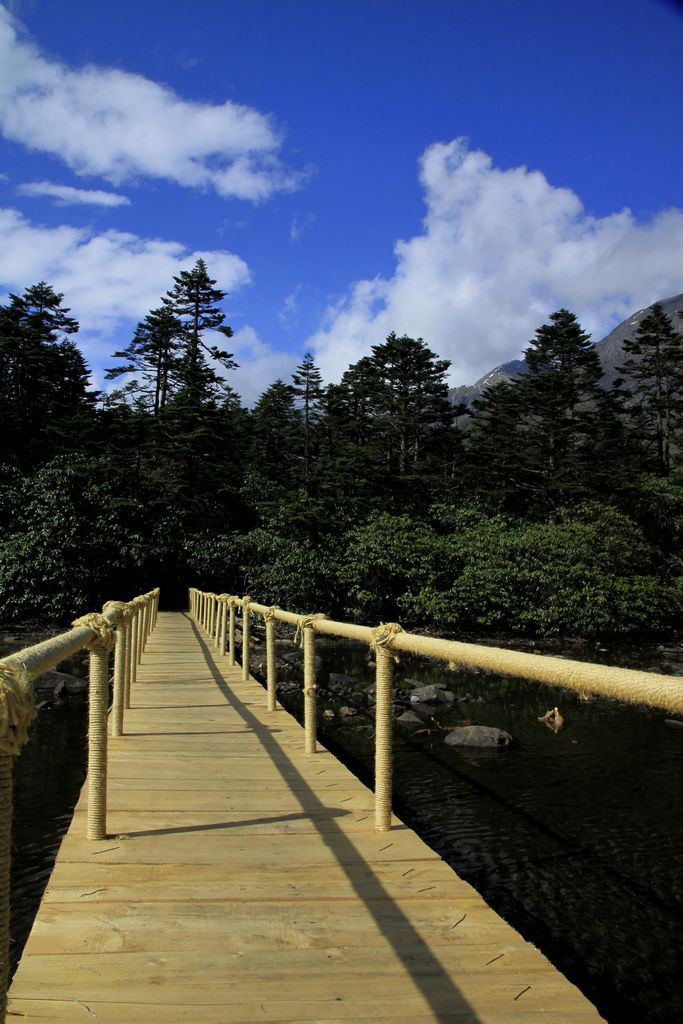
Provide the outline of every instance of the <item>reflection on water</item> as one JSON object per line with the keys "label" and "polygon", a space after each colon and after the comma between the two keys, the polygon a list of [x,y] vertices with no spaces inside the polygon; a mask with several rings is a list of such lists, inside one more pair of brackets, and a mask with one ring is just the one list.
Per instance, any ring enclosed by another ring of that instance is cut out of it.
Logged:
{"label": "reflection on water", "polygon": [[[462,671],[452,673],[435,663],[405,657],[395,671],[398,688],[406,678],[445,683],[463,701],[435,708],[435,721],[442,726],[471,723],[497,726],[514,736],[514,745],[502,751],[465,751],[445,746],[442,732],[395,731],[395,805],[399,814],[503,915],[582,989],[611,1023],[673,1024],[683,1020],[681,926],[683,919],[683,802],[682,798],[683,730],[664,726],[666,714],[605,700],[582,701],[574,694],[526,681]],[[16,948],[24,941],[85,774],[85,704],[72,697],[40,713],[16,768],[13,879],[13,929]],[[321,724],[324,740],[343,753],[366,779],[372,770],[374,729],[371,716],[362,713],[355,719]],[[374,681],[362,646],[344,642],[318,642],[321,658],[319,711],[335,705],[324,689],[330,671],[354,674],[362,690]],[[567,723],[556,735],[537,719],[557,704]]]}
{"label": "reflection on water", "polygon": [[71,697],[43,707],[31,727],[29,739],[16,761],[14,772],[14,811],[12,839],[11,901],[11,967],[15,967],[29,932],[43,891],[48,881],[61,839],[68,828],[86,773],[87,749],[87,698]]}
{"label": "reflection on water", "polygon": [[[571,692],[517,679],[464,671],[451,673],[437,663],[405,658],[396,669],[395,686],[409,678],[428,683],[445,683],[462,702],[435,706],[433,731],[395,730],[395,805],[398,813],[504,916],[585,991],[609,1022],[669,1024],[683,1020],[683,952],[679,938],[683,917],[683,785],[683,730],[665,726],[666,713],[601,699],[583,701]],[[481,751],[446,747],[440,726],[469,724],[493,725],[510,733],[516,742],[507,750]],[[372,722],[368,717],[327,725],[326,738],[372,771]],[[320,644],[323,685],[329,670],[357,675],[361,689],[373,682],[363,648],[347,643]],[[557,704],[566,722],[556,735],[537,719]],[[321,691],[320,707],[333,706]]]}

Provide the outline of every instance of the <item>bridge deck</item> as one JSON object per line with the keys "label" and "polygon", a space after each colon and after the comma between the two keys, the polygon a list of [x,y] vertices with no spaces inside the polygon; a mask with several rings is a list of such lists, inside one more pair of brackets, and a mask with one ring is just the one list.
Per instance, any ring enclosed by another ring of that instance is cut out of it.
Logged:
{"label": "bridge deck", "polygon": [[185,615],[166,613],[151,636],[122,738],[110,739],[109,840],[94,843],[85,840],[85,790],[64,843],[10,992],[10,1014],[41,1021],[163,1024],[309,1021],[317,1024],[439,1022],[507,1024],[545,1020],[558,1024],[602,1020],[589,1002],[530,945],[488,907],[481,897],[396,818],[391,833],[373,831],[373,795],[328,752],[305,756],[303,729],[283,710],[267,713],[263,688],[213,655]]}

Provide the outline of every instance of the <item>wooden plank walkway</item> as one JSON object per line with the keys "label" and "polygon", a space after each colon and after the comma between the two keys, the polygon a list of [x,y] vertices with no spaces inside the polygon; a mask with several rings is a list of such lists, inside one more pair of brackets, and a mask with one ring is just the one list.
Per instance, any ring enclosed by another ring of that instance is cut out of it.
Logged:
{"label": "wooden plank walkway", "polygon": [[108,1024],[286,1022],[402,1024],[433,1021],[449,1024],[530,1024],[537,1021],[572,1024],[602,1020],[589,1002],[534,948],[498,917],[477,893],[397,819],[391,833],[373,831],[373,795],[328,752],[305,756],[303,729],[283,710],[268,714],[263,687],[215,656],[186,615],[162,613],[145,655],[123,738],[110,739],[109,840],[86,842],[83,792],[11,989],[9,1019]]}

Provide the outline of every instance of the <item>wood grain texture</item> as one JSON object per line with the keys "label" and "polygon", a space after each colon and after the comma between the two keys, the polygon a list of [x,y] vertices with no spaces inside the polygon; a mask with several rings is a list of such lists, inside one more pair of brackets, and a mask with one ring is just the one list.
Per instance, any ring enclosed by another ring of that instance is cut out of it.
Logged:
{"label": "wood grain texture", "polygon": [[240,1024],[254,1022],[414,1024],[522,1024],[543,1020],[557,1024],[588,1024],[602,1019],[582,995],[488,906],[480,896],[395,817],[391,832],[374,832],[373,795],[325,749],[307,757],[302,728],[280,708],[268,713],[265,690],[253,679],[243,683],[239,666],[230,670],[185,615],[162,613],[144,656],[121,737],[109,741],[108,838],[92,843],[85,839],[86,789],[82,794],[12,985],[8,1018],[53,1022]]}

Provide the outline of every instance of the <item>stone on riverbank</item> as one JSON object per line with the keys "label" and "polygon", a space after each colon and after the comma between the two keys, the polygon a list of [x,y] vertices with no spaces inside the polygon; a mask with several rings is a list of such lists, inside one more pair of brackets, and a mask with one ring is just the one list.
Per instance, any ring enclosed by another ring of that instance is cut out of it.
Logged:
{"label": "stone on riverbank", "polygon": [[457,727],[445,736],[445,743],[451,746],[457,746],[487,748],[505,748],[512,742],[512,736],[508,733],[495,727],[475,725]]}
{"label": "stone on riverbank", "polygon": [[41,696],[49,696],[56,697],[86,692],[88,688],[88,680],[80,678],[52,669],[33,680],[32,686],[35,694]]}

